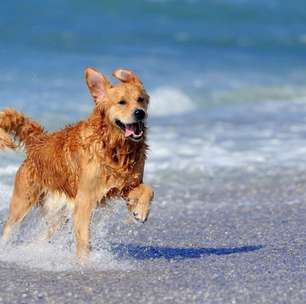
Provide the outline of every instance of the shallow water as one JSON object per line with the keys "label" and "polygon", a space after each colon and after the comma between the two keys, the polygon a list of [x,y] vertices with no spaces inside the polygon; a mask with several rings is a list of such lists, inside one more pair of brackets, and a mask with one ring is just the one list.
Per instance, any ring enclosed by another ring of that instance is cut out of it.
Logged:
{"label": "shallow water", "polygon": [[[304,2],[223,0],[217,1],[136,1],[132,3],[121,1],[91,1],[91,5],[80,1],[52,1],[41,4],[30,0],[23,4],[16,1],[2,2],[0,13],[0,107],[11,106],[26,112],[50,129],[58,128],[87,116],[93,106],[83,80],[83,67],[94,66],[109,75],[115,68],[122,66],[134,69],[142,78],[151,96],[149,127],[150,150],[145,173],[145,180],[154,186],[156,195],[149,221],[144,225],[126,224],[127,213],[123,201],[112,202],[108,208],[95,212],[93,227],[93,252],[87,265],[79,265],[74,256],[74,243],[70,221],[49,243],[40,241],[40,236],[45,227],[38,210],[33,210],[7,245],[0,244],[0,299],[6,303],[69,303],[73,302],[118,303],[134,302],[145,303],[305,303],[305,243],[306,119],[306,7]],[[2,225],[6,216],[15,173],[23,158],[21,152],[0,152],[0,220]]]}

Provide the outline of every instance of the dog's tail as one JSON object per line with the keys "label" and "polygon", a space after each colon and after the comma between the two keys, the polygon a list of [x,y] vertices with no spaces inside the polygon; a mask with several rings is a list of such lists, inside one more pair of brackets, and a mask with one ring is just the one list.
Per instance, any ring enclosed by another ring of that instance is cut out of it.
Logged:
{"label": "dog's tail", "polygon": [[18,142],[26,147],[26,148],[34,142],[36,141],[38,136],[44,133],[44,129],[36,122],[30,118],[26,117],[23,113],[18,112],[14,109],[8,108],[0,111],[0,149],[8,148],[15,149],[19,146],[15,142],[16,138]]}

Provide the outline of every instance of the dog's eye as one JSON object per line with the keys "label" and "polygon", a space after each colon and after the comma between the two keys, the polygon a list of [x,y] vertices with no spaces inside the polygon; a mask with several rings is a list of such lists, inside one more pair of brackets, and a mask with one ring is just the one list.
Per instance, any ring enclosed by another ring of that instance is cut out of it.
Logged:
{"label": "dog's eye", "polygon": [[138,100],[139,103],[143,103],[144,102],[144,98],[143,97],[139,97]]}
{"label": "dog's eye", "polygon": [[122,100],[121,99],[118,103],[118,104],[123,105],[127,104],[126,103],[126,101]]}

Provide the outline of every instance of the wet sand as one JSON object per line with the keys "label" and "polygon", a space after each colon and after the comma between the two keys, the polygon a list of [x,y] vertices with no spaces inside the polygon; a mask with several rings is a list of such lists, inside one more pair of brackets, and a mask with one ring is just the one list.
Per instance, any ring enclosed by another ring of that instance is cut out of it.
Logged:
{"label": "wet sand", "polygon": [[[169,189],[160,189],[150,220],[144,225],[127,225],[121,221],[108,221],[105,239],[114,260],[119,263],[127,263],[128,267],[100,270],[84,268],[53,272],[40,269],[0,262],[0,295],[2,303],[306,303],[306,278],[305,255],[306,250],[305,221],[306,210],[305,193],[306,172],[297,168],[281,168],[271,171],[262,169],[255,172],[224,170],[215,173],[214,178],[204,178],[197,184],[187,180],[185,189],[171,188],[178,180],[169,181]],[[123,216],[120,212],[116,216]]]}

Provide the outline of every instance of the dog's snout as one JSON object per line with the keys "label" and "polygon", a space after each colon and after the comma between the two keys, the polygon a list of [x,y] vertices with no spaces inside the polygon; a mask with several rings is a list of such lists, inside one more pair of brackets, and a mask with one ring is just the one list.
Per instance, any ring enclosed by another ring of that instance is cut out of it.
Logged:
{"label": "dog's snout", "polygon": [[146,114],[144,110],[140,109],[136,109],[134,112],[134,115],[136,119],[137,120],[139,121],[144,119]]}

